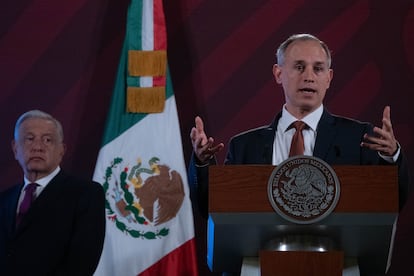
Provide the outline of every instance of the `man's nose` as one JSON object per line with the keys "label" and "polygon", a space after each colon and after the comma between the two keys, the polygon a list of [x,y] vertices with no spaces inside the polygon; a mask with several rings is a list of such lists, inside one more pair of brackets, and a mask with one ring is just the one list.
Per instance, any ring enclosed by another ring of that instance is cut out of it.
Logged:
{"label": "man's nose", "polygon": [[305,68],[303,72],[304,81],[308,83],[310,82],[314,82],[314,73],[313,68],[308,66],[308,67]]}
{"label": "man's nose", "polygon": [[33,142],[32,144],[33,148],[39,149],[37,148],[42,148],[46,145],[45,144],[42,138],[35,138],[34,137]]}

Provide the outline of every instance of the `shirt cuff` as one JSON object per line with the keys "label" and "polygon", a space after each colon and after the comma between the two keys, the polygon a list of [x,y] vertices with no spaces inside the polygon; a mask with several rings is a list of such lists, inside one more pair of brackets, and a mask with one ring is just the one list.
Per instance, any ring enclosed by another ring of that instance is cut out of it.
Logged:
{"label": "shirt cuff", "polygon": [[200,168],[206,167],[210,165],[210,163],[200,164],[195,163],[195,167]]}
{"label": "shirt cuff", "polygon": [[398,146],[396,153],[392,156],[386,156],[380,153],[379,154],[380,157],[386,161],[390,163],[396,163],[399,157],[401,150],[400,144],[398,142],[397,144],[397,148]]}

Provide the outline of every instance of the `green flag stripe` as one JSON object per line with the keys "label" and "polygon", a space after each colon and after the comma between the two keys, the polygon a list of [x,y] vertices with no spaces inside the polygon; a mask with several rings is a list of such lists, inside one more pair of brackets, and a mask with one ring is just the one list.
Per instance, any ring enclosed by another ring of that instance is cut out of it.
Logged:
{"label": "green flag stripe", "polygon": [[127,20],[126,36],[129,49],[138,50],[142,50],[142,18],[143,0],[132,0],[130,4],[130,8],[128,9]]}
{"label": "green flag stripe", "polygon": [[[105,145],[117,137],[133,125],[135,124],[149,114],[145,113],[126,113],[126,81],[127,59],[127,47],[125,42],[121,55],[120,63],[118,68],[117,77],[115,81],[114,91],[112,97],[103,138],[102,146]],[[167,66],[166,87],[166,100],[175,94],[173,92],[172,84],[168,67]]]}
{"label": "green flag stripe", "polygon": [[[135,86],[139,83],[139,79],[135,78],[132,80],[128,78],[128,49],[141,50],[142,48],[141,42],[142,34],[142,11],[143,7],[142,1],[136,0],[132,0],[128,11],[127,18],[126,35],[122,50],[112,97],[103,137],[102,147],[120,135],[133,125],[137,123],[148,115],[147,113],[126,113],[126,94],[128,83],[134,80]],[[168,67],[167,65],[166,88],[166,100],[173,95],[173,90]]]}

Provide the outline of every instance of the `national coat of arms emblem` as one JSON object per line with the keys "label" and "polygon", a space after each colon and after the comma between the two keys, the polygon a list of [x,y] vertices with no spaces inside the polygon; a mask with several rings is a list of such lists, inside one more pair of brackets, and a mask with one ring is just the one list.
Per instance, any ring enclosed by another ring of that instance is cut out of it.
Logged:
{"label": "national coat of arms emblem", "polygon": [[171,170],[169,166],[160,163],[159,158],[154,157],[149,160],[147,167],[143,166],[142,162],[139,158],[134,166],[123,166],[123,159],[117,156],[106,169],[103,186],[106,196],[106,203],[107,216],[109,220],[114,222],[117,228],[123,232],[128,233],[131,237],[149,239],[161,238],[168,235],[169,231],[168,227],[162,227],[162,225],[174,218],[180,209],[184,199],[185,195],[183,183],[181,176],[177,171]]}
{"label": "national coat of arms emblem", "polygon": [[286,160],[274,169],[268,182],[268,194],[269,200],[272,206],[277,213],[288,221],[300,224],[309,224],[321,220],[330,214],[334,209],[339,199],[340,191],[339,181],[333,169],[325,162],[318,158],[310,156],[296,156]]}

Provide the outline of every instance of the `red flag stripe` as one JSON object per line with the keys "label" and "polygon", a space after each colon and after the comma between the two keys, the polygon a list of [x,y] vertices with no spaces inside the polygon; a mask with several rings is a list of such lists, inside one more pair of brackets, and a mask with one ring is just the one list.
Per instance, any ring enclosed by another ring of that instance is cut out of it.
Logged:
{"label": "red flag stripe", "polygon": [[167,275],[170,276],[198,276],[198,270],[196,252],[195,239],[193,238],[174,250],[170,254],[166,255],[159,261],[150,267],[146,270],[139,274],[139,276]]}
{"label": "red flag stripe", "polygon": [[[167,46],[167,39],[166,30],[165,17],[163,9],[163,5],[162,0],[153,0],[153,13],[154,23],[153,21],[154,27],[154,50],[166,50]],[[153,83],[154,87],[159,86],[166,86],[166,80],[165,76],[153,77]]]}

